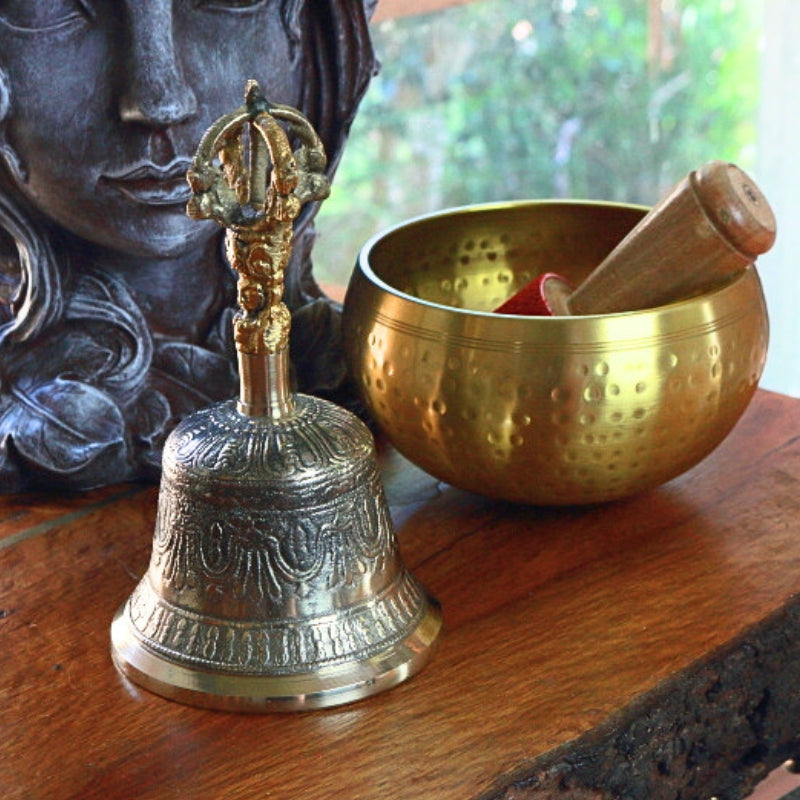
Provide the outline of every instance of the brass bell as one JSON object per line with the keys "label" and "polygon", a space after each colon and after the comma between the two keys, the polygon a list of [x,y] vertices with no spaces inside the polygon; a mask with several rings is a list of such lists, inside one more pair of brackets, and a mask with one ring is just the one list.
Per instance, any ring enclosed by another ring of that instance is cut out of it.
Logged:
{"label": "brass bell", "polygon": [[441,626],[440,612],[400,560],[369,430],[353,414],[327,401],[290,392],[288,376],[289,313],[283,302],[283,272],[291,252],[293,222],[304,203],[328,196],[324,152],[318,135],[297,110],[268,103],[250,81],[244,106],[216,122],[203,137],[188,176],[194,192],[188,211],[195,218],[212,218],[225,226],[229,259],[237,272],[240,309],[234,322],[241,378],[240,398],[208,408],[182,421],[166,443],[150,567],[111,625],[112,657],[122,673],[145,688],[175,700],[205,707],[254,711],[314,709],[354,701],[393,686],[414,674],[426,663]]}

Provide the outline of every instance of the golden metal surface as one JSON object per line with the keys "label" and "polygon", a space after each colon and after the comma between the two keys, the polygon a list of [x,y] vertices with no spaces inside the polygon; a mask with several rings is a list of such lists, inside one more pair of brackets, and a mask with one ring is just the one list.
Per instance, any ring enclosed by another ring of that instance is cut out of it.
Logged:
{"label": "golden metal surface", "polygon": [[738,280],[713,293],[660,308],[630,313],[579,317],[513,317],[489,313],[539,273],[554,271],[577,283],[592,270],[645,212],[643,208],[605,203],[539,201],[478,206],[439,213],[397,226],[373,239],[362,250],[345,300],[345,345],[350,364],[375,420],[405,457],[447,483],[492,497],[534,504],[582,504],[622,497],[661,484],[695,465],[721,442],[746,408],[763,370],[768,340],[767,314],[759,279],[753,266]]}
{"label": "golden metal surface", "polygon": [[239,400],[212,406],[185,419],[171,434],[165,446],[156,526],[149,569],[111,624],[112,658],[121,672],[144,687],[172,699],[206,707],[246,711],[303,710],[348,703],[391,687],[413,675],[427,662],[441,627],[440,611],[401,562],[377,466],[373,438],[366,426],[351,413],[319,398],[291,394],[288,370],[289,313],[283,302],[283,271],[291,253],[292,223],[304,203],[327,195],[324,154],[312,128],[295,110],[268,104],[251,83],[244,107],[218,121],[202,140],[189,177],[195,195],[189,210],[196,219],[211,218],[226,226],[229,253],[239,276],[240,311],[234,322],[241,381]]}
{"label": "golden metal surface", "polygon": [[[309,122],[296,109],[269,103],[261,94],[256,81],[248,83],[245,106],[217,121],[202,138],[187,177],[194,194],[187,207],[188,215],[198,220],[213,219],[226,228],[226,249],[229,261],[239,276],[237,288],[240,310],[234,321],[234,334],[239,353],[274,354],[286,348],[291,320],[290,313],[283,301],[284,274],[292,249],[294,222],[305,202],[324,199],[329,193],[329,184],[325,174],[327,161],[321,141]],[[294,152],[288,136],[298,139],[301,145]],[[280,123],[289,126],[288,135]]]}
{"label": "golden metal surface", "polygon": [[305,711],[326,708],[360,700],[394,687],[412,676],[427,662],[440,629],[439,616],[428,615],[402,640],[394,643],[387,649],[338,666],[322,667],[297,674],[274,674],[234,675],[185,667],[175,660],[167,660],[142,647],[125,622],[123,609],[119,610],[112,625],[116,646],[115,659],[129,678],[150,691],[176,701],[208,708],[251,712],[282,711]]}

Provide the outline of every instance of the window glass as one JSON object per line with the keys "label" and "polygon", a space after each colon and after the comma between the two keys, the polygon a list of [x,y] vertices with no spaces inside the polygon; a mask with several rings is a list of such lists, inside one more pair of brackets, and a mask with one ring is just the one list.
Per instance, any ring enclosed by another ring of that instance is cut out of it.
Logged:
{"label": "window glass", "polygon": [[359,245],[375,232],[405,218],[451,206],[505,199],[569,197],[652,203],[689,170],[712,158],[730,159],[746,169],[753,167],[758,98],[760,3],[723,0],[481,0],[434,13],[386,21],[373,26],[375,46],[383,65],[359,112],[329,200],[323,206],[319,219],[321,238],[315,251],[316,275],[324,282],[346,283]]}

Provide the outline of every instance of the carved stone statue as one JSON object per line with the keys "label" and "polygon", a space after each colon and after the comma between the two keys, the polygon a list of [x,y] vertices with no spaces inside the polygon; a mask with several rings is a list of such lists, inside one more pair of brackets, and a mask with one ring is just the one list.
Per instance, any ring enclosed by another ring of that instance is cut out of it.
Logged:
{"label": "carved stone statue", "polygon": [[[237,393],[232,320],[237,284],[223,252],[218,225],[189,219],[185,210],[190,191],[184,175],[204,130],[222,113],[239,104],[246,80],[257,79],[269,101],[299,107],[321,136],[333,173],[357,106],[376,67],[366,22],[377,0],[32,0],[0,0],[0,492],[37,488],[86,488],[124,480],[157,478],[163,441],[173,426],[189,412]],[[311,274],[314,204],[308,204],[295,224],[295,251],[286,273],[285,300],[292,314],[292,364],[297,390],[335,398],[346,395],[347,384],[340,346],[338,307],[319,290]]]}

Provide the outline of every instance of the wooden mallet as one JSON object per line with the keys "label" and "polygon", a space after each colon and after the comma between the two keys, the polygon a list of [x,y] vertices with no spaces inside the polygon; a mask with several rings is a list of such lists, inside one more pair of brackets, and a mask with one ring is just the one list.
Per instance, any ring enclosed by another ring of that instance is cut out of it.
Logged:
{"label": "wooden mallet", "polygon": [[565,279],[553,273],[541,274],[496,309],[496,313],[523,315],[584,315],[622,312],[654,307],[697,295],[728,282],[773,245],[776,233],[775,217],[763,194],[750,177],[735,165],[713,160],[687,176],[646,215],[574,291]]}

